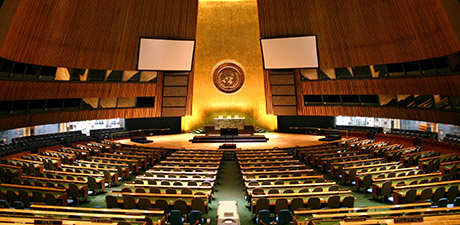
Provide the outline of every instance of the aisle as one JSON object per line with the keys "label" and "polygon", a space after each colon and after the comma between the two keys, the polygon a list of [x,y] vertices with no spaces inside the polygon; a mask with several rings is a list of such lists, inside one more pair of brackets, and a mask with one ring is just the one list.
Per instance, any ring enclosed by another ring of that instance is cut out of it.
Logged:
{"label": "aisle", "polygon": [[215,191],[213,195],[214,199],[211,204],[211,208],[209,212],[209,218],[211,218],[211,225],[217,224],[217,206],[219,201],[230,200],[236,200],[238,203],[238,211],[240,216],[241,224],[247,225],[256,224],[253,218],[251,211],[246,207],[247,202],[244,198],[244,193],[243,186],[241,181],[241,177],[238,165],[236,160],[231,161],[223,161],[219,172],[218,178],[218,182],[215,188]]}

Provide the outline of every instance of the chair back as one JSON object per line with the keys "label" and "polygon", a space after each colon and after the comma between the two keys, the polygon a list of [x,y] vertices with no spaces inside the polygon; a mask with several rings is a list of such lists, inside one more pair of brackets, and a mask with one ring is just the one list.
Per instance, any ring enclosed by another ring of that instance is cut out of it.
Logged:
{"label": "chair back", "polygon": [[269,200],[265,198],[260,198],[256,201],[256,205],[255,212],[257,215],[259,211],[262,210],[268,210],[269,208]]}
{"label": "chair back", "polygon": [[33,194],[33,200],[35,203],[39,202],[43,202],[44,204],[45,200],[43,194],[37,191],[33,191],[32,196]]}
{"label": "chair back", "polygon": [[445,193],[445,188],[443,187],[439,187],[439,189],[438,187],[434,193],[433,192],[432,200],[433,204],[436,204],[439,200],[440,199],[444,197]]}
{"label": "chair back", "polygon": [[202,213],[198,210],[192,210],[190,213],[189,217],[190,221],[190,224],[202,224],[204,223],[204,219],[202,217]]}
{"label": "chair back", "polygon": [[19,200],[23,203],[25,207],[28,207],[30,203],[30,198],[27,192],[21,189],[19,189],[18,192],[19,196]]}
{"label": "chair back", "polygon": [[136,207],[136,205],[134,197],[130,196],[123,196],[123,208],[126,209],[135,209]]}
{"label": "chair back", "polygon": [[279,198],[281,199],[277,199],[275,203],[275,214],[278,214],[280,210],[284,209],[288,209],[289,206],[288,203],[287,199],[285,199]]}
{"label": "chair back", "polygon": [[439,199],[439,200],[437,204],[438,207],[447,207],[448,203],[448,199],[446,198],[443,198]]}
{"label": "chair back", "polygon": [[321,207],[321,203],[319,198],[317,197],[311,197],[313,198],[309,198],[307,205],[307,208],[314,209],[320,209]]}
{"label": "chair back", "polygon": [[198,210],[203,214],[205,214],[206,213],[204,200],[201,198],[194,198],[193,200],[192,198],[191,206],[191,210]]}
{"label": "chair back", "polygon": [[164,211],[165,213],[169,213],[170,212],[169,210],[169,206],[166,200],[162,199],[159,199],[155,200],[155,207],[160,209]]}
{"label": "chair back", "polygon": [[298,209],[299,208],[304,208],[304,202],[302,198],[294,198],[291,202],[291,211],[294,211]]}
{"label": "chair back", "polygon": [[189,214],[188,213],[188,208],[186,202],[183,200],[179,200],[181,199],[174,201],[174,208],[175,210],[179,210],[182,214],[183,215]]}
{"label": "chair back", "polygon": [[106,198],[106,202],[107,208],[119,208],[118,204],[117,199],[115,196],[107,195]]}
{"label": "chair back", "polygon": [[270,223],[270,211],[267,209],[262,209],[264,210],[260,210],[257,215],[258,215],[258,216],[256,220],[258,225],[269,225]]}
{"label": "chair back", "polygon": [[152,206],[150,200],[146,198],[140,198],[139,201],[139,209],[143,210],[147,210],[152,208]]}
{"label": "chair back", "polygon": [[289,225],[291,221],[291,214],[290,210],[286,209],[282,209],[281,211],[280,209],[277,219],[277,224],[280,225]]}
{"label": "chair back", "polygon": [[171,210],[169,218],[170,220],[170,224],[173,225],[183,225],[184,218],[183,220],[182,213],[178,210]]}
{"label": "chair back", "polygon": [[447,196],[446,196],[449,202],[454,202],[454,201],[458,194],[458,186],[452,186],[448,189],[447,194]]}
{"label": "chair back", "polygon": [[332,209],[337,208],[341,207],[340,206],[340,196],[331,196],[330,198],[329,196],[328,203],[328,208]]}
{"label": "chair back", "polygon": [[406,195],[404,199],[404,203],[414,203],[416,199],[416,189],[412,189],[408,191],[407,190]]}
{"label": "chair back", "polygon": [[53,194],[49,193],[46,193],[45,196],[45,201],[47,205],[58,205],[57,201]]}
{"label": "chair back", "polygon": [[346,197],[345,197],[341,205],[341,207],[352,208],[354,207],[354,203],[355,199],[353,196],[348,196]]}

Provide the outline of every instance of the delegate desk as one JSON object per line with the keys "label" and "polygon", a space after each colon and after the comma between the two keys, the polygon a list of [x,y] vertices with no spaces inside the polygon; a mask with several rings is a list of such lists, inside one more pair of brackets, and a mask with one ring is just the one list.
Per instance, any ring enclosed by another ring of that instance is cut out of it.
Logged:
{"label": "delegate desk", "polygon": [[45,187],[31,186],[26,185],[4,184],[0,184],[0,191],[6,196],[7,196],[7,192],[8,190],[12,190],[14,192],[19,196],[18,190],[21,189],[27,192],[29,196],[29,198],[33,199],[33,192],[36,191],[41,193],[43,192],[47,193],[51,193],[54,197],[59,205],[67,205],[67,200],[68,196],[66,190],[67,189],[61,189]]}
{"label": "delegate desk", "polygon": [[433,189],[439,188],[440,187],[444,187],[445,191],[447,192],[450,187],[457,187],[460,191],[460,180],[454,180],[450,181],[444,181],[432,183],[427,183],[411,185],[399,186],[393,187],[394,191],[393,190],[394,204],[397,204],[403,201],[403,200],[406,196],[406,194],[409,190],[414,189],[416,190],[416,196],[420,196],[422,191],[427,188],[431,188],[432,189],[432,193],[434,193]]}

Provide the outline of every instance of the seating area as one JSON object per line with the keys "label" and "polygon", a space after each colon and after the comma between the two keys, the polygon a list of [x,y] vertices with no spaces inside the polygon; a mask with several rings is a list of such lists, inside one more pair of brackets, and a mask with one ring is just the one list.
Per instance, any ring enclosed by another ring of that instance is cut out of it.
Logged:
{"label": "seating area", "polygon": [[460,135],[450,134],[446,134],[445,138],[442,140],[445,142],[450,143],[448,144],[460,145]]}
{"label": "seating area", "polygon": [[[63,224],[99,222],[109,224],[210,224],[214,220],[236,224],[241,224],[239,214],[241,202],[229,201],[233,212],[218,212],[217,218],[210,212],[226,202],[219,199],[218,205],[214,197],[224,161],[235,165],[239,170],[247,208],[256,224],[314,224],[347,223],[365,216],[367,221],[386,222],[395,218],[422,215],[427,222],[439,218],[447,220],[455,220],[460,209],[460,181],[458,171],[460,167],[460,156],[435,151],[415,146],[407,146],[369,139],[351,137],[318,145],[289,148],[230,150],[237,157],[223,157],[230,152],[223,150],[176,149],[172,148],[125,145],[109,140],[97,142],[74,143],[70,147],[44,148],[36,153],[28,153],[0,159],[0,203],[9,213],[0,215],[0,222],[12,221],[24,214],[30,215],[21,220],[26,223],[35,218],[47,217],[62,220]],[[106,208],[75,207],[89,202],[97,196],[102,196]],[[360,195],[368,196],[369,201],[376,202],[368,206],[362,205],[356,206]]]}
{"label": "seating area", "polygon": [[[212,197],[223,155],[223,151],[177,150],[152,168],[147,170],[144,175],[139,175],[131,182],[125,183],[120,191],[112,191],[106,198],[107,208],[133,209],[148,210],[153,208],[157,208],[163,210],[167,219],[171,225],[180,225],[186,222],[193,224],[202,224],[207,216],[209,203],[212,201]],[[139,149],[135,154],[141,154],[146,153]]]}
{"label": "seating area", "polygon": [[109,129],[104,129],[90,130],[90,135],[93,139],[98,140],[102,140],[116,138],[129,138],[131,134],[127,133],[119,133],[125,131],[124,128],[111,128]]}
{"label": "seating area", "polygon": [[384,202],[390,200],[394,204],[424,202],[429,201],[433,205],[445,204],[444,202],[455,204],[457,199],[460,182],[457,171],[458,161],[459,156],[455,154],[442,154],[438,152],[426,150],[414,146],[406,147],[396,144],[390,145],[385,142],[376,142],[370,139],[356,140],[341,143],[337,146],[320,146],[316,148],[301,148],[297,150],[297,155],[334,178],[342,180],[343,184],[354,186],[356,190],[371,194],[374,199],[379,199]]}
{"label": "seating area", "polygon": [[38,135],[23,137],[13,139],[12,142],[19,146],[29,149],[36,149],[40,148],[60,145],[64,145],[68,146],[72,143],[89,141],[92,139],[85,135],[80,131],[74,131],[72,132],[54,133],[50,134]]}
{"label": "seating area", "polygon": [[300,208],[309,208],[313,209],[330,208],[353,207],[355,198],[348,189],[340,189],[334,181],[326,180],[323,175],[318,174],[311,169],[306,168],[306,166],[293,156],[292,151],[272,149],[265,150],[249,150],[242,152],[237,152],[237,159],[241,172],[247,200],[250,204],[252,212],[257,216],[257,224],[269,224],[270,221],[280,224],[289,224],[291,221],[291,213]]}
{"label": "seating area", "polygon": [[438,135],[437,132],[423,131],[416,130],[398,129],[394,129],[394,128],[390,130],[389,134],[391,134],[403,136],[418,137],[425,139],[437,139]]}

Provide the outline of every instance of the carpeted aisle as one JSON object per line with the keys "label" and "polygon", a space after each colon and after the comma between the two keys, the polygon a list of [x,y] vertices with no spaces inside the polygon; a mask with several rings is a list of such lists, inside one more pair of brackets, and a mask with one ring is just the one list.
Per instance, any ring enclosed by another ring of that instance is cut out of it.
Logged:
{"label": "carpeted aisle", "polygon": [[247,206],[249,205],[244,196],[244,191],[239,168],[236,160],[231,161],[222,161],[221,167],[219,171],[218,180],[213,196],[214,198],[211,204],[208,218],[211,218],[211,225],[217,225],[217,206],[219,201],[230,200],[236,200],[238,203],[238,212],[240,216],[241,224],[247,225],[256,224],[253,220],[253,216],[250,210]]}

